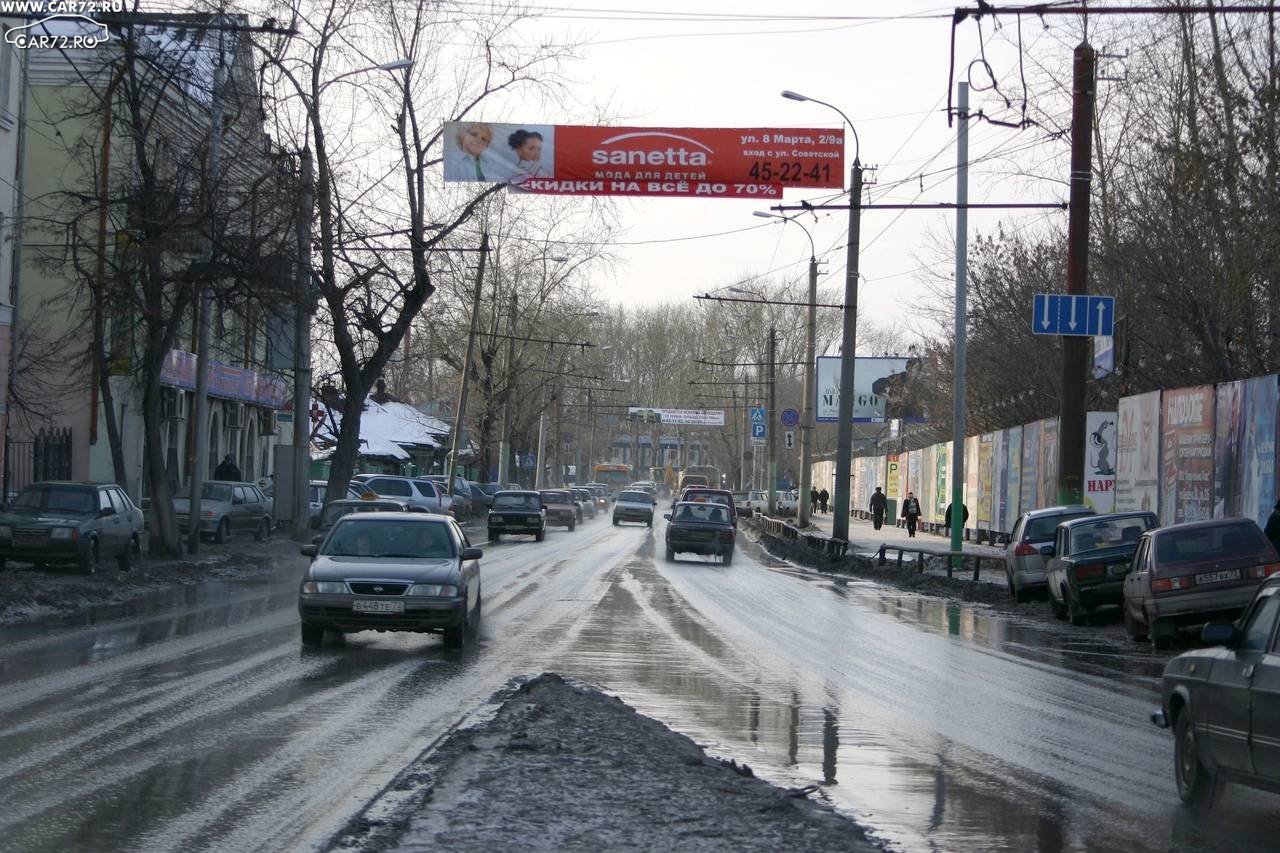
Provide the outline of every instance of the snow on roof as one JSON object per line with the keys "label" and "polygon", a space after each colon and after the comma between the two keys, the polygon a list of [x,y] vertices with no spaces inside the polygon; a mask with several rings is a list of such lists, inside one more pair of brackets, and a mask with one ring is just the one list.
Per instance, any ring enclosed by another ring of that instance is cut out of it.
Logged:
{"label": "snow on roof", "polygon": [[[370,396],[366,400],[364,413],[361,418],[361,455],[406,460],[410,458],[409,448],[440,448],[446,446],[453,427],[443,420],[422,413],[409,404],[394,402],[379,403]],[[317,439],[330,442],[337,441],[332,432],[335,422],[340,428],[342,416],[339,410],[326,411]]]}

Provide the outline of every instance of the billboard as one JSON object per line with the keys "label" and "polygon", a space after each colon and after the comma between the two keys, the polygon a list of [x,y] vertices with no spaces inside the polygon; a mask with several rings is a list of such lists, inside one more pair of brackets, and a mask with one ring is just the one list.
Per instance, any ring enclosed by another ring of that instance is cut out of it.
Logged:
{"label": "billboard", "polygon": [[[895,357],[857,357],[854,366],[854,390],[853,421],[879,423],[886,421],[887,393],[894,379],[905,375],[908,359]],[[840,398],[840,373],[842,358],[838,356],[819,356],[817,360],[815,375],[816,389],[816,421],[820,423],[837,423]]]}
{"label": "billboard", "polygon": [[1213,502],[1212,514],[1214,518],[1237,517],[1241,515],[1242,497],[1242,473],[1240,463],[1245,435],[1245,418],[1244,413],[1246,386],[1244,381],[1225,382],[1217,386],[1215,404]]}
{"label": "billboard", "polygon": [[706,410],[672,409],[645,407],[628,407],[628,417],[637,417],[643,420],[670,425],[715,426],[725,426],[725,412],[721,410]]}
{"label": "billboard", "polygon": [[1084,503],[1100,514],[1114,512],[1115,484],[1116,412],[1087,412],[1086,417],[1086,454],[1084,478]]}
{"label": "billboard", "polygon": [[1040,421],[1040,457],[1038,474],[1039,478],[1037,489],[1039,507],[1047,507],[1057,504],[1057,485],[1059,461],[1058,444],[1058,418],[1050,418]]}
{"label": "billboard", "polygon": [[1039,484],[1038,469],[1040,458],[1040,429],[1042,422],[1038,421],[1023,426],[1021,448],[1021,458],[1019,486],[1019,504],[1022,512],[1038,508],[1038,488]]}
{"label": "billboard", "polygon": [[1212,518],[1212,502],[1214,439],[1214,387],[1209,385],[1163,391],[1161,425],[1163,473],[1160,513],[1162,524],[1168,524]]}
{"label": "billboard", "polygon": [[1118,405],[1115,501],[1115,512],[1144,510],[1157,511],[1160,505],[1159,487],[1160,483],[1160,391],[1153,391],[1144,394],[1122,398]]}
{"label": "billboard", "polygon": [[443,132],[445,183],[507,183],[523,191],[548,194],[705,197],[780,197],[783,188],[842,189],[844,174],[844,130],[836,128],[697,128],[626,127],[446,121]]}
{"label": "billboard", "polygon": [[1277,375],[1271,375],[1246,380],[1244,412],[1244,438],[1238,464],[1241,499],[1239,515],[1256,520],[1263,527],[1277,499],[1276,460],[1277,419],[1280,414],[1280,388],[1277,384]]}
{"label": "billboard", "polygon": [[890,455],[887,457],[886,478],[886,485],[885,492],[890,500],[895,500],[900,499],[901,495],[900,490],[900,455]]}
{"label": "billboard", "polygon": [[[979,527],[985,529],[993,529],[993,515],[994,451],[998,444],[999,433],[979,436],[976,457],[977,476],[975,494],[971,500],[976,504],[976,522]],[[966,465],[970,464],[970,460],[966,459]]]}
{"label": "billboard", "polygon": [[949,461],[951,449],[951,442],[935,445],[934,468],[935,477],[933,491],[932,521],[939,524],[944,521],[945,509],[950,501],[950,476]]}
{"label": "billboard", "polygon": [[1020,425],[1003,431],[1002,446],[1004,465],[1001,472],[1000,489],[1000,512],[998,529],[1004,532],[1011,532],[1021,512],[1020,489],[1022,436],[1024,431]]}

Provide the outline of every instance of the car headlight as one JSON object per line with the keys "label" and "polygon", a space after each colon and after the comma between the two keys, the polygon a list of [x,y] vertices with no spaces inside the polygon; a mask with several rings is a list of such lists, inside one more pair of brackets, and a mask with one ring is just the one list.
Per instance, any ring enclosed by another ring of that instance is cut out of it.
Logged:
{"label": "car headlight", "polygon": [[313,581],[307,581],[302,584],[301,593],[338,594],[344,594],[349,591],[345,582]]}
{"label": "car headlight", "polygon": [[69,540],[75,538],[75,529],[70,527],[54,527],[51,531],[50,538],[54,540]]}
{"label": "car headlight", "polygon": [[413,596],[444,597],[455,597],[458,593],[458,587],[448,584],[415,584],[408,590],[408,595]]}

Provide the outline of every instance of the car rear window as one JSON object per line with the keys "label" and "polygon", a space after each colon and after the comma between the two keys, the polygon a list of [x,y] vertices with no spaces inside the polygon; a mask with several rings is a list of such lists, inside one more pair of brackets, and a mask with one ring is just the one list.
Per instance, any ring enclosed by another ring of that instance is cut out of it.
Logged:
{"label": "car rear window", "polygon": [[1157,563],[1162,567],[1167,567],[1216,559],[1233,559],[1256,555],[1260,559],[1270,559],[1269,544],[1256,524],[1246,521],[1234,523],[1170,531],[1158,537],[1156,544]]}
{"label": "car rear window", "polygon": [[374,558],[430,559],[455,557],[454,543],[445,524],[361,518],[356,513],[342,518],[323,546],[322,554],[330,556],[358,556]]}
{"label": "car rear window", "polygon": [[535,510],[540,508],[541,504],[539,497],[532,495],[524,495],[500,494],[494,497],[493,509],[520,509]]}
{"label": "car rear window", "polygon": [[728,517],[726,510],[720,505],[712,503],[696,505],[682,504],[677,511],[676,521],[693,521],[717,523],[727,523]]}
{"label": "car rear window", "polygon": [[563,491],[545,491],[540,493],[544,502],[567,503],[572,502],[568,493]]}
{"label": "car rear window", "polygon": [[630,502],[648,504],[653,503],[651,498],[646,492],[632,491],[624,491],[619,494],[617,498],[618,502]]}
{"label": "car rear window", "polygon": [[1136,544],[1143,532],[1155,526],[1153,518],[1148,516],[1137,516],[1125,518],[1101,518],[1095,521],[1076,524],[1071,526],[1071,553],[1077,553]]}
{"label": "car rear window", "polygon": [[1055,530],[1060,523],[1069,519],[1093,515],[1089,512],[1077,512],[1067,514],[1042,516],[1029,519],[1023,536],[1024,540],[1049,542],[1055,538]]}

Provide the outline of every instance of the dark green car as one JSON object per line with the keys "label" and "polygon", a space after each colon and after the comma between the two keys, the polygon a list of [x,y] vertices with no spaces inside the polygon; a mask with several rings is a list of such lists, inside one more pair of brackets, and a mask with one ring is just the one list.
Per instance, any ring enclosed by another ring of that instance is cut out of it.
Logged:
{"label": "dark green car", "polygon": [[144,516],[118,485],[69,482],[39,482],[26,487],[0,513],[0,568],[9,560],[38,563],[73,563],[84,573],[94,573],[101,560],[115,558],[121,571],[127,571],[139,550]]}

